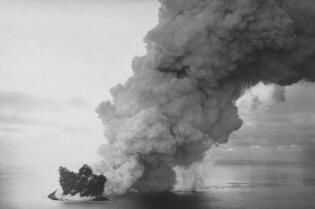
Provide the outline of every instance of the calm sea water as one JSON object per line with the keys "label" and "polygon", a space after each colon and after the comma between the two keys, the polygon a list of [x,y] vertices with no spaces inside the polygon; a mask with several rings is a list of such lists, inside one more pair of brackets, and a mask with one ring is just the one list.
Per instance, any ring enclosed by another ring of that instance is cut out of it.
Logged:
{"label": "calm sea water", "polygon": [[56,188],[57,177],[55,168],[49,168],[39,171],[16,168],[1,168],[0,175],[0,209],[44,209],[48,208],[65,209],[101,209],[105,208],[110,209],[274,209],[306,209],[315,208],[315,165],[295,164],[265,163],[223,163],[210,166],[205,174],[206,184],[206,190],[203,192],[191,192],[161,193],[146,195],[135,195],[114,200],[109,202],[77,203],[64,203],[49,200],[46,196]]}

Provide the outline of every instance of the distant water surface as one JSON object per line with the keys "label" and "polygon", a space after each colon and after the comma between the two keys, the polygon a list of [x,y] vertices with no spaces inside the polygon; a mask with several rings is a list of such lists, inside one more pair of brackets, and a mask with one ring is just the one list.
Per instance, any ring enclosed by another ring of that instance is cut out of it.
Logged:
{"label": "distant water surface", "polygon": [[159,209],[268,209],[306,209],[315,208],[315,169],[314,165],[301,164],[267,163],[236,162],[225,163],[222,162],[209,167],[208,171],[204,174],[206,187],[204,192],[193,192],[159,193],[147,195],[134,195],[107,202],[79,203],[65,203],[48,200],[46,196],[56,188],[57,182],[57,168],[48,168],[40,171],[36,170],[9,167],[1,168],[0,173],[0,209],[44,209],[48,208],[65,209]]}

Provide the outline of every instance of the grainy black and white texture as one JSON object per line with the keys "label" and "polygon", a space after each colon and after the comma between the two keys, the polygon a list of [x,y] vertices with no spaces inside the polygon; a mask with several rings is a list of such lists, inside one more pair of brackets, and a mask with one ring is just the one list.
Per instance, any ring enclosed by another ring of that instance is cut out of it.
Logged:
{"label": "grainy black and white texture", "polygon": [[[238,194],[231,198],[227,208],[245,198],[244,208],[250,208],[254,203],[248,199],[256,199],[260,209],[281,202],[283,208],[300,206],[299,202],[289,202],[298,194],[303,194],[304,208],[313,208],[312,191],[314,184],[312,164],[315,158],[315,68],[315,2],[311,0],[97,0],[1,0],[0,8],[0,208],[15,205],[24,206],[15,197],[22,196],[30,201],[25,192],[30,185],[40,185],[35,169],[44,177],[43,182],[50,182],[48,173],[56,175],[58,166],[65,166],[75,170],[86,163],[99,175],[103,175],[107,178],[104,195],[119,196],[131,192],[195,191],[221,189],[228,192],[223,194],[219,191],[213,195]],[[265,203],[260,199],[270,187],[278,194],[269,196]],[[211,167],[211,162],[217,161],[224,167]],[[79,195],[86,187],[74,190],[73,194]],[[182,200],[173,194],[164,196],[177,199],[171,203]],[[244,190],[254,196],[242,196]],[[203,197],[196,195],[205,202],[209,196]],[[26,174],[24,169],[30,169],[32,174]],[[212,174],[222,178],[213,178]]]}

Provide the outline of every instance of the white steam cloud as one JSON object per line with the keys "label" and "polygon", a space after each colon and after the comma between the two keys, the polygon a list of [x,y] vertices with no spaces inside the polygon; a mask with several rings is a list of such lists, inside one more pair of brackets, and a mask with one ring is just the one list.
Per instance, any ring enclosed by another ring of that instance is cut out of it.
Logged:
{"label": "white steam cloud", "polygon": [[[235,102],[246,89],[260,82],[281,85],[289,85],[303,79],[311,81],[315,80],[315,56],[315,27],[313,23],[315,16],[315,2],[311,0],[298,1],[288,0],[160,0],[159,24],[146,35],[147,52],[145,56],[135,58],[132,64],[134,75],[123,84],[119,84],[110,91],[114,101],[107,101],[100,104],[97,111],[106,128],[105,133],[108,143],[100,147],[99,152],[105,160],[98,167],[108,178],[105,189],[105,194],[121,194],[131,190],[144,191],[163,191],[173,189],[176,179],[174,166],[187,167],[203,159],[204,153],[214,144],[226,143],[231,133],[241,127],[242,121],[238,116]],[[280,97],[282,91],[279,87],[279,92],[274,93],[278,100],[285,99]]]}

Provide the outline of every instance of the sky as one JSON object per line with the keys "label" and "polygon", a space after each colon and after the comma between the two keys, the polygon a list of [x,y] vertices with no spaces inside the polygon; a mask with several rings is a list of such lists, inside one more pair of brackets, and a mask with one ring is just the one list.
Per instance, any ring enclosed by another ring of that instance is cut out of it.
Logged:
{"label": "sky", "polygon": [[[0,165],[20,165],[63,164],[71,162],[92,162],[98,159],[96,152],[98,146],[104,142],[103,127],[94,110],[101,101],[110,99],[109,89],[117,83],[125,81],[132,73],[130,65],[133,56],[145,54],[145,46],[142,40],[148,30],[157,23],[157,12],[159,5],[157,1],[131,0],[9,0],[0,0]],[[230,143],[211,149],[212,158],[222,159],[295,161],[309,159],[313,159],[313,149],[315,142],[315,85],[309,83],[302,82],[285,88],[260,84],[245,92],[244,96],[237,101],[240,116],[244,122],[242,129],[232,134]]]}
{"label": "sky", "polygon": [[44,158],[45,163],[52,163],[92,161],[97,158],[96,150],[99,145],[104,142],[103,127],[94,110],[101,101],[109,99],[109,89],[117,83],[126,80],[132,73],[130,63],[134,56],[145,54],[145,47],[142,40],[146,32],[157,23],[157,13],[158,3],[154,1],[74,0],[30,0],[26,1],[12,0],[0,0],[0,131],[0,164],[41,164]]}

